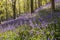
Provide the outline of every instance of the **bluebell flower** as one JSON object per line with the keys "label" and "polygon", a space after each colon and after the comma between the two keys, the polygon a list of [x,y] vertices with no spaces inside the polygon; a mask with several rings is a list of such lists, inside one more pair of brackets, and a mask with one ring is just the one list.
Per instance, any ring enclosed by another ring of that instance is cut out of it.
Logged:
{"label": "bluebell flower", "polygon": [[4,23],[2,26],[3,29],[7,27],[6,23],[5,25]]}
{"label": "bluebell flower", "polygon": [[55,18],[54,23],[57,23],[59,21],[56,19]]}
{"label": "bluebell flower", "polygon": [[29,21],[30,25],[33,29],[34,27],[34,25],[32,21],[30,19]]}
{"label": "bluebell flower", "polygon": [[44,21],[40,18],[37,20],[42,23]]}
{"label": "bluebell flower", "polygon": [[28,20],[27,18],[26,23],[29,24],[29,19]]}
{"label": "bluebell flower", "polygon": [[12,20],[7,23],[11,25],[14,23],[14,20]]}
{"label": "bluebell flower", "polygon": [[2,25],[0,25],[0,29],[2,29]]}
{"label": "bluebell flower", "polygon": [[50,38],[47,39],[50,40]]}
{"label": "bluebell flower", "polygon": [[35,24],[35,26],[38,26],[38,24]]}
{"label": "bluebell flower", "polygon": [[21,20],[20,25],[22,25],[22,21]]}
{"label": "bluebell flower", "polygon": [[36,18],[31,19],[35,22],[36,20]]}
{"label": "bluebell flower", "polygon": [[51,19],[52,17],[52,15],[50,14],[46,16],[47,19]]}
{"label": "bluebell flower", "polygon": [[42,27],[46,27],[48,23],[44,21],[41,23]]}
{"label": "bluebell flower", "polygon": [[60,15],[59,11],[57,14],[56,12],[56,16],[60,16]]}
{"label": "bluebell flower", "polygon": [[14,25],[7,25],[9,26],[5,29],[7,30],[11,30],[15,28]]}
{"label": "bluebell flower", "polygon": [[25,19],[24,24],[27,24],[27,21]]}
{"label": "bluebell flower", "polygon": [[20,21],[19,20],[18,25],[20,25]]}

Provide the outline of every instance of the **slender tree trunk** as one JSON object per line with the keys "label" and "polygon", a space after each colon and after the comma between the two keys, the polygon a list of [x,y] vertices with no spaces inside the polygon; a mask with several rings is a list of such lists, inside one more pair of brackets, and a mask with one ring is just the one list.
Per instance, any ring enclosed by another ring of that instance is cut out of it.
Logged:
{"label": "slender tree trunk", "polygon": [[30,1],[32,0],[29,0],[29,14],[31,11],[31,2]]}
{"label": "slender tree trunk", "polygon": [[55,1],[53,0],[51,0],[52,11],[55,11]]}
{"label": "slender tree trunk", "polygon": [[8,20],[8,16],[7,7],[7,0],[6,1],[6,20]]}
{"label": "slender tree trunk", "polygon": [[40,7],[40,0],[38,0],[38,7]]}
{"label": "slender tree trunk", "polygon": [[41,4],[42,0],[38,0],[38,7],[42,6],[42,2]]}
{"label": "slender tree trunk", "polygon": [[0,18],[0,25],[1,23],[1,16]]}
{"label": "slender tree trunk", "polygon": [[18,0],[19,10],[19,17],[20,15],[20,0]]}
{"label": "slender tree trunk", "polygon": [[31,0],[31,13],[35,12],[33,10],[33,0]]}
{"label": "slender tree trunk", "polygon": [[12,3],[13,11],[13,19],[16,19],[16,0],[12,0],[13,5]]}
{"label": "slender tree trunk", "polygon": [[36,0],[35,1],[35,9],[37,9],[37,7]]}
{"label": "slender tree trunk", "polygon": [[24,0],[24,12],[26,12],[26,1]]}
{"label": "slender tree trunk", "polygon": [[27,12],[29,12],[29,0],[27,0]]}

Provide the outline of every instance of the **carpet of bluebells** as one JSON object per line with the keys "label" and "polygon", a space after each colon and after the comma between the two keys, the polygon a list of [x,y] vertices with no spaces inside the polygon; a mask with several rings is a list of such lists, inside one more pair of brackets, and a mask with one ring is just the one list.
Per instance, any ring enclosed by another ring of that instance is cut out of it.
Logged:
{"label": "carpet of bluebells", "polygon": [[[49,24],[43,27],[44,26],[39,26],[42,24],[40,23],[37,24],[37,22],[33,25],[32,26],[33,22],[32,22],[30,26],[28,23],[26,23],[22,25],[21,25],[15,29],[11,31],[12,30],[5,31],[4,33],[0,33],[0,40],[55,40],[56,38],[56,34],[58,34],[56,31],[56,26],[58,28],[60,25],[59,26],[60,22],[60,21],[57,21],[57,22]],[[60,20],[59,18],[58,20]],[[30,20],[30,22],[31,22],[31,21]],[[57,31],[58,31],[58,30],[57,29]]]}
{"label": "carpet of bluebells", "polygon": [[55,12],[51,12],[51,10],[47,11],[49,10],[45,10],[39,11],[39,12],[35,17],[35,13],[34,16],[33,18],[33,14],[32,17],[29,13],[27,16],[25,15],[18,18],[14,20],[7,21],[1,24],[0,27],[0,40],[60,40],[60,10],[56,9],[56,11]]}
{"label": "carpet of bluebells", "polygon": [[[53,16],[51,14],[46,14],[47,15],[41,16],[42,14],[41,15],[39,14],[38,16],[32,18],[24,19],[24,18],[23,19],[20,19],[20,18],[10,22],[7,22],[6,24],[4,24],[6,27],[3,27],[4,30],[3,31],[5,31],[4,33],[2,32],[0,33],[0,40],[59,40],[59,38],[58,37],[60,37],[59,35],[60,31],[59,28],[60,28],[60,16],[59,16],[59,13],[56,14],[56,11],[55,14],[54,14]],[[54,16],[54,15],[56,15],[57,17]],[[8,24],[7,26],[6,24]],[[42,12],[42,11],[41,11]],[[45,12],[46,12],[46,11]],[[39,15],[40,15],[40,16]],[[3,26],[3,25],[2,25]],[[8,26],[8,27],[7,27]],[[14,26],[14,27],[13,27]],[[7,30],[7,31],[6,31]]]}
{"label": "carpet of bluebells", "polygon": [[39,23],[37,24],[33,25],[35,26],[31,25],[31,26],[28,24],[24,24],[20,26],[14,30],[10,31],[10,30],[3,33],[0,33],[0,40],[53,40],[55,36],[55,28],[54,28],[56,24],[51,23],[53,24],[49,24],[45,27],[41,27],[37,25],[41,23]]}

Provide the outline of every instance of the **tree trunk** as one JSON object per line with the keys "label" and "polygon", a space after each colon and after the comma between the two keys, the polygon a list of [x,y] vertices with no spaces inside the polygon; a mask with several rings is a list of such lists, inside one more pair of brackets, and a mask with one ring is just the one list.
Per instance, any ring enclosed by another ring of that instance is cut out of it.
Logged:
{"label": "tree trunk", "polygon": [[40,7],[40,0],[38,0],[38,7]]}
{"label": "tree trunk", "polygon": [[7,7],[7,0],[6,1],[6,20],[8,20],[8,16]]}
{"label": "tree trunk", "polygon": [[1,23],[1,16],[0,18],[0,25]]}
{"label": "tree trunk", "polygon": [[35,9],[37,9],[37,7],[36,0],[35,1]]}
{"label": "tree trunk", "polygon": [[27,0],[27,12],[29,12],[29,0]]}
{"label": "tree trunk", "polygon": [[24,0],[24,14],[26,11],[26,2],[27,0],[26,1]]}
{"label": "tree trunk", "polygon": [[41,2],[43,1],[39,0],[38,1],[38,7],[42,6]]}
{"label": "tree trunk", "polygon": [[20,0],[18,0],[19,10],[19,17],[21,12],[20,11]]}
{"label": "tree trunk", "polygon": [[53,0],[51,0],[52,11],[55,11],[55,1]]}
{"label": "tree trunk", "polygon": [[12,3],[13,11],[13,19],[16,19],[16,0],[12,0],[13,5]]}
{"label": "tree trunk", "polygon": [[33,0],[31,0],[31,13],[35,12],[33,10]]}

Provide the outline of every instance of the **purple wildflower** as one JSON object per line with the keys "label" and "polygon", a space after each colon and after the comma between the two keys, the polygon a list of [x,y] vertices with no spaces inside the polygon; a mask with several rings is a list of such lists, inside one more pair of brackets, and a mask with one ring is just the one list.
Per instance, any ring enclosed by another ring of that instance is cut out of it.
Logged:
{"label": "purple wildflower", "polygon": [[47,39],[50,40],[50,38]]}
{"label": "purple wildflower", "polygon": [[43,28],[46,24],[47,24],[44,20],[41,25],[42,25]]}
{"label": "purple wildflower", "polygon": [[57,23],[58,20],[54,20],[54,23]]}
{"label": "purple wildflower", "polygon": [[37,20],[40,22],[44,21],[40,18]]}
{"label": "purple wildflower", "polygon": [[48,19],[52,18],[52,15],[50,14],[46,16],[46,19]]}
{"label": "purple wildflower", "polygon": [[30,19],[29,22],[31,27],[32,26],[33,29],[34,27],[34,25]]}
{"label": "purple wildflower", "polygon": [[35,22],[36,20],[36,18],[31,19]]}
{"label": "purple wildflower", "polygon": [[38,26],[38,24],[35,24],[35,26]]}

